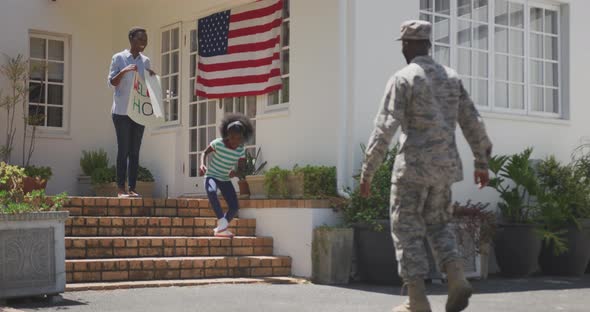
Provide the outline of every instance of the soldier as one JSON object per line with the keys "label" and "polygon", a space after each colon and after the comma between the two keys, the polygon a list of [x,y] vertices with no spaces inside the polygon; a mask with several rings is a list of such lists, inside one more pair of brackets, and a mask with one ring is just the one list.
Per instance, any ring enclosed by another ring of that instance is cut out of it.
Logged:
{"label": "soldier", "polygon": [[445,311],[461,311],[467,307],[473,289],[464,276],[462,261],[457,249],[455,237],[448,223],[452,215],[451,197],[451,184],[463,180],[462,165],[457,149],[455,137],[456,126],[458,122],[472,150],[475,160],[474,182],[482,188],[489,182],[488,166],[492,145],[486,133],[483,121],[455,71],[437,63],[428,55],[431,47],[430,37],[432,25],[424,21],[406,21],[401,27],[402,51],[408,65],[393,76],[387,84],[384,97],[375,121],[375,128],[369,140],[361,175],[360,188],[362,196],[368,197],[370,193],[370,184],[376,169],[382,161],[397,128],[401,126],[399,153],[396,157],[392,175],[390,214],[391,226],[399,272],[408,288],[409,298],[405,303],[395,308],[393,312],[414,311],[432,311],[426,295],[424,281],[429,271],[428,259],[423,241],[424,237],[428,238],[439,267],[448,276],[448,297]]}

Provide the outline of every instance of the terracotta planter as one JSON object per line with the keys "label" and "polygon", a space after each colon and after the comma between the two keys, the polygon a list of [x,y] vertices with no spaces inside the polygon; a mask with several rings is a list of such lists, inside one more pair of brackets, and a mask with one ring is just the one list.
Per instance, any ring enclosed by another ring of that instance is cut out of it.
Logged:
{"label": "terracotta planter", "polygon": [[104,197],[115,197],[117,196],[118,188],[116,182],[111,182],[113,183],[97,184],[93,184],[92,186],[93,192],[95,196]]}
{"label": "terracotta planter", "polygon": [[245,180],[239,180],[238,183],[240,196],[239,197],[243,199],[246,199],[250,197],[250,190],[248,182]]}
{"label": "terracotta planter", "polygon": [[136,192],[139,194],[143,197],[148,198],[152,198],[154,195],[155,186],[155,182],[149,182],[137,181],[136,186]]}
{"label": "terracotta planter", "polygon": [[83,175],[79,175],[77,179],[77,195],[82,196],[90,196],[93,194],[92,187],[91,177],[89,176]]}
{"label": "terracotta planter", "polygon": [[267,195],[264,186],[264,175],[254,175],[250,176],[246,176],[246,182],[248,183],[250,192],[250,198],[255,199],[260,199],[267,198]]}
{"label": "terracotta planter", "polygon": [[351,272],[353,249],[353,241],[354,233],[352,228],[330,228],[322,229],[320,228],[313,231],[312,252],[312,279],[315,283],[331,285],[348,284]]}
{"label": "terracotta planter", "polygon": [[46,190],[47,180],[43,180],[37,177],[24,177],[23,180],[23,191],[25,194],[31,192],[35,190]]}

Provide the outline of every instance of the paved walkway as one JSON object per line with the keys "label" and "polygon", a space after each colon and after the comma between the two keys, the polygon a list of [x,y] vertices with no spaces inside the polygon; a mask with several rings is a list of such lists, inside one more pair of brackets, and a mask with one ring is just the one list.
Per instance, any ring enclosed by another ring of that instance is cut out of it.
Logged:
{"label": "paved walkway", "polygon": [[[305,312],[391,311],[392,306],[403,301],[398,287],[359,285],[350,285],[346,287],[334,287],[309,284],[301,285],[216,285],[192,287],[176,287],[101,291],[67,292],[62,303],[54,304],[44,301],[9,301],[7,311],[120,311],[133,312],[156,311],[188,311],[211,312],[215,311],[264,312],[268,311]],[[558,311],[577,312],[590,312],[590,274],[582,278],[553,278],[545,277],[525,279],[493,279],[474,283],[477,292],[466,311],[489,312],[531,312]],[[428,290],[433,306],[433,311],[444,311],[445,287],[441,285],[429,285]]]}

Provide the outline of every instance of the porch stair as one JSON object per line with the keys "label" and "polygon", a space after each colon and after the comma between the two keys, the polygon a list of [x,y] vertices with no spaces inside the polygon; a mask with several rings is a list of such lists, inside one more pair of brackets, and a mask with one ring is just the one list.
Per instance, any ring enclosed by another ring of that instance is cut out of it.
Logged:
{"label": "porch stair", "polygon": [[256,236],[256,219],[233,219],[229,229],[237,236],[231,239],[211,236],[217,221],[206,199],[127,199],[92,197],[72,197],[63,209],[71,212],[66,224],[66,276],[68,287],[77,285],[100,284],[102,288],[108,288],[110,284],[132,283],[144,281],[152,285],[169,285],[198,284],[199,280],[227,278],[230,283],[242,279],[249,282],[268,279],[284,282],[291,274],[291,257],[273,256],[273,238]]}

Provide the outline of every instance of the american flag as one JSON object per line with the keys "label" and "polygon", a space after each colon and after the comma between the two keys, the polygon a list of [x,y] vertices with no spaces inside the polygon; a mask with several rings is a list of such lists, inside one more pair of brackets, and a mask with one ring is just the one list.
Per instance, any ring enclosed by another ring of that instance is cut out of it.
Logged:
{"label": "american flag", "polygon": [[196,95],[208,98],[221,98],[238,96],[259,95],[281,89],[280,53],[280,41],[283,0],[261,0],[241,7],[213,14],[198,20],[198,41],[199,59],[197,67],[198,76],[195,82],[195,89]]}

